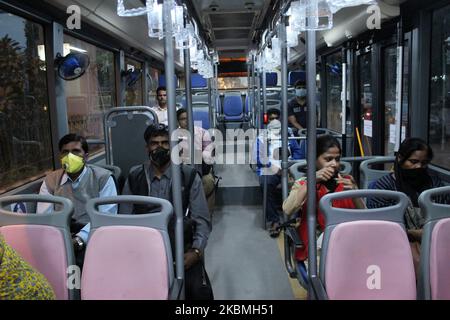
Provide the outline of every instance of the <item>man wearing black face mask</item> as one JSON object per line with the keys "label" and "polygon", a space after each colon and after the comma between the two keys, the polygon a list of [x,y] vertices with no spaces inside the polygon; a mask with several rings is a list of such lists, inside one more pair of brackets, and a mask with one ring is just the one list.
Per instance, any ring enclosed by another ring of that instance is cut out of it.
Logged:
{"label": "man wearing black face mask", "polygon": [[[168,127],[163,124],[149,126],[145,132],[144,137],[149,158],[146,163],[136,166],[131,169],[123,190],[122,195],[135,195],[150,196],[165,199],[172,202],[172,180],[169,135]],[[185,235],[185,247],[184,262],[186,273],[186,300],[196,299],[196,294],[192,283],[199,267],[203,267],[201,263],[211,228],[208,209],[201,178],[193,167],[181,165],[182,175],[182,186],[183,212],[187,212],[188,207],[196,228],[190,238]],[[119,212],[123,214],[141,214],[154,212],[157,208],[138,205],[120,205]],[[174,225],[174,215],[169,225],[169,233],[173,236],[170,230]]]}

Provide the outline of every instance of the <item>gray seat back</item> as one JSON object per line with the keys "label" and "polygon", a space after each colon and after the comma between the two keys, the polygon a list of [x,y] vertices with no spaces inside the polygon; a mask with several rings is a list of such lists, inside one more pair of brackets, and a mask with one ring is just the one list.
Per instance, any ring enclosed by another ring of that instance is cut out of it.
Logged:
{"label": "gray seat back", "polygon": [[418,298],[427,300],[436,299],[450,299],[450,285],[449,281],[450,277],[450,269],[448,263],[450,263],[450,204],[437,203],[433,201],[436,196],[442,196],[444,201],[450,198],[450,186],[443,187],[427,190],[421,193],[418,200],[421,211],[425,218],[425,223],[423,229],[420,257],[420,273],[418,281]]}
{"label": "gray seat back", "polygon": [[130,168],[135,165],[142,163],[148,159],[148,155],[144,151],[145,142],[143,136],[146,129],[150,124],[158,123],[157,116],[151,108],[142,106],[135,107],[120,107],[109,110],[105,115],[104,120],[104,124],[106,148],[106,161],[108,165],[114,165],[120,168],[125,179],[128,175]]}
{"label": "gray seat back", "polygon": [[[327,295],[332,299],[415,299],[416,293],[414,270],[409,242],[404,228],[403,219],[404,213],[409,203],[409,198],[403,193],[394,191],[378,190],[354,190],[330,193],[322,197],[318,205],[325,218],[325,226],[320,263],[320,278],[327,291]],[[338,200],[368,197],[379,197],[393,199],[395,204],[389,207],[373,209],[350,209],[333,207],[332,203]],[[381,275],[382,279],[377,281],[372,279],[371,275]],[[373,281],[384,284],[379,287],[373,287]],[[309,235],[309,241],[315,240],[315,235]],[[401,268],[402,274],[398,274],[397,268]],[[343,288],[344,283],[350,290]],[[390,243],[395,240],[395,244]]]}
{"label": "gray seat back", "polygon": [[[144,227],[155,229],[159,231],[163,239],[167,259],[169,288],[172,288],[174,283],[174,268],[171,245],[168,230],[168,224],[173,212],[172,204],[166,200],[158,198],[142,196],[115,196],[117,197],[96,198],[89,200],[85,206],[91,222],[90,240],[97,230],[102,227],[119,226]],[[160,207],[159,211],[147,214],[138,214],[140,215],[129,214],[111,215],[102,213],[97,209],[101,205],[112,203],[122,204],[155,205]],[[177,252],[185,248],[175,248]],[[176,261],[176,263],[183,264],[183,261]],[[180,232],[177,228],[176,233]],[[88,257],[88,251],[85,256]],[[183,232],[181,228],[181,234]]]}
{"label": "gray seat back", "polygon": [[[307,165],[306,160],[301,160],[296,162],[290,166],[289,171],[292,176],[296,180],[302,177],[306,176],[306,171]],[[343,174],[350,174],[352,169],[352,167],[350,163],[345,161],[340,161],[340,173]]]}
{"label": "gray seat back", "polygon": [[[53,288],[57,299],[76,299],[79,293],[73,288],[68,288],[68,272],[71,272],[68,268],[75,265],[75,261],[70,230],[70,221],[74,208],[72,202],[65,198],[53,196],[47,196],[32,194],[19,195],[0,197],[0,231],[8,244],[18,252],[22,257],[27,262],[46,277]],[[43,202],[62,205],[62,209],[51,213],[43,214],[27,213],[29,214],[18,213],[14,213],[7,209],[13,204],[20,202]]]}
{"label": "gray seat back", "polygon": [[391,156],[386,157],[385,156],[375,157],[375,158],[363,161],[360,165],[360,183],[362,189],[368,189],[369,184],[390,173],[390,170],[378,170],[371,168],[371,166],[379,164],[393,163],[395,161],[395,157]]}

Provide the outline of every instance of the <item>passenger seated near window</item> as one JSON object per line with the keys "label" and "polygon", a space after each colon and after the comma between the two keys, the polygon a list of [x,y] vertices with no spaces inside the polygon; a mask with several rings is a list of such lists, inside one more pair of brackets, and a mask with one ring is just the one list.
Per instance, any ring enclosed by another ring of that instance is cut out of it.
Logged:
{"label": "passenger seated near window", "polygon": [[[260,134],[255,143],[253,156],[256,161],[257,167],[257,173],[260,178],[260,184],[263,189],[264,183],[264,177],[266,174],[267,184],[267,202],[266,215],[267,221],[270,226],[269,233],[271,237],[278,237],[280,232],[279,228],[280,218],[277,208],[281,207],[281,190],[277,187],[281,182],[281,145],[282,147],[281,135],[280,110],[273,108],[267,111],[269,122],[267,128],[267,132]],[[290,159],[295,160],[304,159],[305,155],[300,148],[296,140],[289,140],[289,147]],[[288,136],[293,137],[292,129],[288,128]]]}
{"label": "passenger seated near window", "polygon": [[[323,233],[325,225],[325,217],[319,209],[318,204],[321,198],[328,193],[333,192],[338,192],[357,189],[357,186],[352,176],[348,175],[342,176],[339,172],[341,155],[342,151],[339,141],[335,138],[329,135],[324,135],[317,138],[316,175],[316,179],[317,223],[318,229]],[[300,225],[298,230],[299,236],[303,243],[303,247],[296,250],[296,260],[303,261],[307,259],[308,255],[307,211],[307,184],[306,177],[302,177],[295,182],[288,197],[283,204],[283,210],[287,215],[291,215],[300,212]],[[363,201],[360,199],[342,199],[333,201],[333,207],[344,208],[365,208]]]}
{"label": "passenger seated near window", "polygon": [[[394,171],[384,176],[368,187],[375,189],[391,190],[403,192],[410,198],[411,202],[405,213],[404,219],[408,237],[411,243],[416,273],[417,275],[419,260],[421,238],[425,219],[419,207],[418,200],[419,195],[424,191],[433,188],[444,186],[443,182],[438,176],[430,175],[427,167],[433,158],[433,152],[430,146],[424,140],[417,138],[408,138],[401,144],[394,163]],[[369,198],[367,202],[368,208],[378,208],[392,205],[392,200],[380,198]],[[440,196],[435,200],[440,203],[450,203],[450,196]]]}
{"label": "passenger seated near window", "polygon": [[[181,165],[182,182],[183,188],[182,196],[184,213],[191,212],[191,217],[195,224],[195,230],[193,234],[186,229],[184,239],[184,254],[185,280],[185,295],[187,300],[202,299],[213,299],[212,296],[203,297],[201,290],[201,284],[209,281],[203,266],[203,256],[211,229],[209,214],[205,195],[200,177],[194,168],[186,165]],[[144,138],[149,157],[149,161],[131,168],[122,193],[124,195],[133,195],[148,196],[165,199],[172,202],[172,182],[171,157],[168,126],[162,124],[148,126],[144,134]],[[143,214],[153,212],[159,208],[137,205],[120,204],[120,214]],[[174,249],[174,215],[169,224],[169,235]]]}
{"label": "passenger seated near window", "polygon": [[[72,201],[74,205],[74,212],[71,223],[71,230],[77,265],[82,267],[84,257],[85,247],[88,239],[90,228],[89,217],[85,209],[86,203],[90,198],[116,196],[117,193],[116,185],[110,171],[99,167],[87,164],[88,156],[88,145],[86,139],[79,135],[71,133],[66,135],[60,139],[59,143],[60,159],[62,168],[48,174],[45,178],[41,186],[39,195],[51,195],[65,197]],[[53,211],[53,205],[49,203],[38,203],[37,213],[47,213]],[[113,214],[117,214],[117,204],[99,206],[101,212]],[[59,210],[56,204],[56,210]]]}
{"label": "passenger seated near window", "polygon": [[0,300],[52,300],[56,299],[54,291],[46,278],[40,273],[35,270],[12,248],[6,243],[1,234],[0,235]]}
{"label": "passenger seated near window", "polygon": [[[204,190],[208,205],[210,216],[212,216],[215,203],[215,180],[213,171],[214,157],[214,144],[211,139],[209,132],[201,127],[194,126],[194,147],[195,151],[194,156],[194,166],[201,175]],[[190,147],[188,137],[189,133],[187,111],[183,108],[177,109],[177,117],[179,128],[184,130],[180,130],[180,138],[182,139],[179,144],[182,152],[180,156],[184,164],[190,164],[190,154],[189,149]]]}

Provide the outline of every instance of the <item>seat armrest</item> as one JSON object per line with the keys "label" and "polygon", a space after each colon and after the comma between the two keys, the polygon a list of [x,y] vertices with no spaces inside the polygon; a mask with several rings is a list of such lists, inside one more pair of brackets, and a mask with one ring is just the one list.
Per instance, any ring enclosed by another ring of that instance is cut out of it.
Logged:
{"label": "seat armrest", "polygon": [[174,278],[173,284],[171,288],[170,289],[169,296],[169,300],[180,300],[181,292],[184,284],[183,280],[176,278]]}
{"label": "seat armrest", "polygon": [[296,249],[303,247],[303,243],[299,237],[298,233],[296,228],[292,227],[287,227],[285,231],[287,236],[292,240],[294,244]]}
{"label": "seat armrest", "polygon": [[316,277],[310,277],[310,281],[312,289],[312,298],[316,300],[328,300],[328,297],[325,289],[322,282],[319,277],[315,276]]}

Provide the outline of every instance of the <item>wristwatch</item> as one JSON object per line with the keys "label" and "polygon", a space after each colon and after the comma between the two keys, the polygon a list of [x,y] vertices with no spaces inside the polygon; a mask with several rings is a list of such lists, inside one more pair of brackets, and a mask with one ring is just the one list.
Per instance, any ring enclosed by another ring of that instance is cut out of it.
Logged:
{"label": "wristwatch", "polygon": [[201,257],[201,251],[200,250],[196,248],[192,248],[193,251],[197,254],[200,259]]}
{"label": "wristwatch", "polygon": [[73,239],[77,246],[77,248],[76,248],[78,251],[83,249],[84,245],[84,241],[78,236],[75,236]]}

